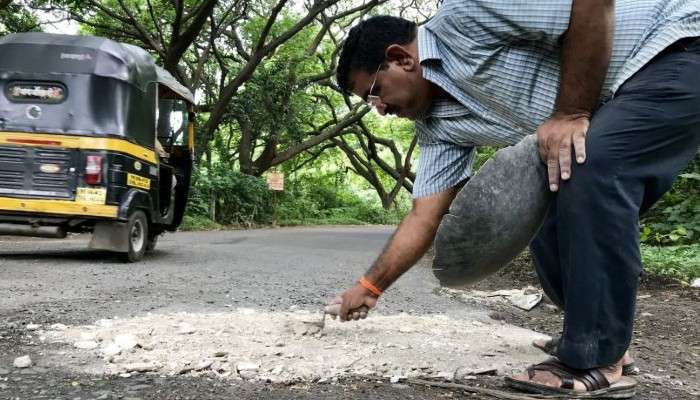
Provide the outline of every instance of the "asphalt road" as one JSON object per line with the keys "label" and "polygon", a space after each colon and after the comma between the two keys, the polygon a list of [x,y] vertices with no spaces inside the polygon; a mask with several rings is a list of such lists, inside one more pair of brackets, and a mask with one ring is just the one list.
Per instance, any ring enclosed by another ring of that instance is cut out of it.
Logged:
{"label": "asphalt road", "polygon": [[[160,239],[157,250],[140,263],[127,264],[108,252],[87,250],[87,235],[65,240],[43,240],[0,237],[0,293],[0,312],[9,313],[29,309],[36,313],[63,314],[66,323],[88,323],[100,318],[115,316],[126,317],[139,315],[146,311],[161,312],[177,311],[204,312],[225,310],[227,306],[259,308],[274,311],[285,310],[294,305],[308,309],[317,307],[355,282],[377,256],[392,232],[392,228],[360,227],[334,227],[330,228],[299,228],[212,232],[187,232],[168,235]],[[425,262],[407,273],[391,290],[391,295],[382,300],[382,308],[387,314],[401,311],[455,313],[475,312],[458,303],[433,294],[437,284]]]}
{"label": "asphalt road", "polygon": [[[19,372],[11,366],[14,358],[27,353],[40,355],[52,349],[50,345],[37,343],[24,329],[28,323],[47,325],[57,323],[68,325],[90,324],[101,318],[127,318],[148,313],[194,312],[224,312],[237,306],[269,311],[285,311],[294,306],[312,311],[353,283],[375,258],[393,231],[391,227],[323,227],[170,234],[161,238],[157,249],[140,263],[126,264],[110,253],[87,250],[88,236],[76,236],[63,240],[46,240],[0,237],[0,398],[39,399],[99,399],[122,398],[128,399],[309,398],[433,398],[451,393],[441,390],[351,379],[338,385],[311,384],[301,388],[290,388],[240,381],[235,384],[204,378],[181,377],[171,378],[144,375],[127,379],[116,376],[91,376],[39,365]],[[401,279],[381,302],[381,312],[385,314],[404,312],[411,314],[440,313],[457,318],[485,318],[485,310],[470,308],[450,298],[435,294],[436,283],[427,264],[423,262]]]}

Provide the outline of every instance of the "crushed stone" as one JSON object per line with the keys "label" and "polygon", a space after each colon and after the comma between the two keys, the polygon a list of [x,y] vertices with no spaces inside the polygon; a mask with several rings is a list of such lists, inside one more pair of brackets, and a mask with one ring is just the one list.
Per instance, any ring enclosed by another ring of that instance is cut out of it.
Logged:
{"label": "crushed stone", "polygon": [[[331,381],[350,376],[377,376],[395,383],[408,378],[468,379],[469,374],[489,373],[510,374],[542,359],[541,353],[530,343],[545,336],[493,320],[463,320],[439,314],[417,316],[408,314],[388,315],[372,314],[364,321],[343,323],[327,319],[325,329],[321,330],[309,323],[315,314],[302,310],[287,312],[271,312],[240,308],[232,312],[204,314],[188,313],[154,314],[128,319],[99,320],[95,325],[79,326],[55,326],[60,329],[38,330],[49,342],[69,345],[53,356],[47,353],[45,363],[65,363],[70,360],[68,367],[86,373],[126,376],[141,373],[154,373],[159,375],[210,374],[223,379],[240,379],[289,384],[299,382]],[[76,349],[72,344],[93,337],[99,345],[93,349]]]}

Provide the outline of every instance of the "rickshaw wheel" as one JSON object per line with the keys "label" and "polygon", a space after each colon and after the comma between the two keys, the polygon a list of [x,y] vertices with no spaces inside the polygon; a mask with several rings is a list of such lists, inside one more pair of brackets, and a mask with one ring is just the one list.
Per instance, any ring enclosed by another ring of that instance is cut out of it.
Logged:
{"label": "rickshaw wheel", "polygon": [[127,223],[128,247],[128,252],[125,254],[128,261],[133,262],[140,261],[143,257],[146,251],[148,243],[148,231],[149,229],[147,217],[143,211],[137,210],[131,214]]}

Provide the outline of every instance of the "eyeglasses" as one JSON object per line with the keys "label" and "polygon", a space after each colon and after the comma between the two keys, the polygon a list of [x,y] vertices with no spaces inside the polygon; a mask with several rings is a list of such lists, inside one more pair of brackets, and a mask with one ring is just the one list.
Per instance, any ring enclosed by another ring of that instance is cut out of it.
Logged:
{"label": "eyeglasses", "polygon": [[381,102],[380,97],[377,95],[373,95],[374,86],[375,86],[378,75],[379,70],[380,71],[382,64],[380,63],[375,73],[375,76],[370,88],[369,93],[367,96],[366,102],[372,107],[378,107],[378,106]]}

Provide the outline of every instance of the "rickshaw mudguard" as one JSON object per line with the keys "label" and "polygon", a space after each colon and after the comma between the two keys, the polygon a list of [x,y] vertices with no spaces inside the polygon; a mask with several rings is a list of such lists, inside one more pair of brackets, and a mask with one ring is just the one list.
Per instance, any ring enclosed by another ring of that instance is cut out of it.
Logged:
{"label": "rickshaw mudguard", "polygon": [[145,211],[148,216],[151,216],[154,209],[154,207],[151,196],[148,192],[132,188],[124,195],[119,205],[117,217],[119,221],[127,221],[131,212],[136,209],[141,209]]}
{"label": "rickshaw mudguard", "polygon": [[127,252],[129,249],[129,239],[127,222],[130,214],[137,209],[145,211],[146,215],[151,215],[153,208],[150,193],[136,189],[130,189],[123,197],[118,209],[117,221],[108,221],[98,222],[94,225],[92,238],[88,246],[92,249],[96,249],[120,252]]}
{"label": "rickshaw mudguard", "polygon": [[94,225],[92,237],[88,247],[91,249],[95,249],[112,251],[117,252],[127,252],[129,249],[129,238],[127,224],[126,222],[98,222]]}

